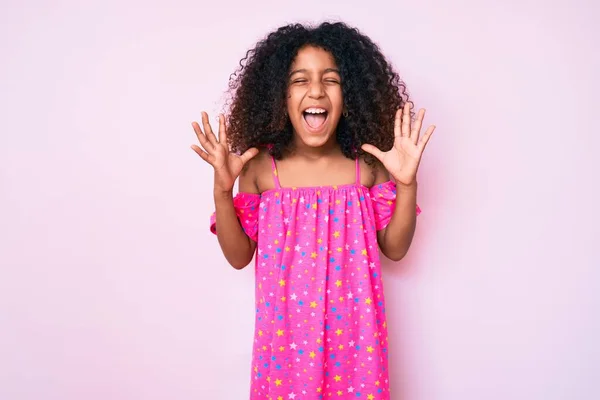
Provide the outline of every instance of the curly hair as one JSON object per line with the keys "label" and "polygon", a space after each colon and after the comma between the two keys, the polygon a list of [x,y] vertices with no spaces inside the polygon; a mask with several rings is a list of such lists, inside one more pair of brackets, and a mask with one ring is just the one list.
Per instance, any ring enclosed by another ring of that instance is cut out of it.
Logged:
{"label": "curly hair", "polygon": [[286,102],[289,70],[299,50],[306,46],[315,46],[331,53],[340,71],[344,104],[348,114],[340,119],[336,132],[336,138],[344,155],[352,159],[362,155],[370,165],[374,158],[360,149],[362,144],[369,143],[384,151],[391,149],[394,140],[393,127],[396,110],[409,101],[406,86],[373,41],[358,30],[340,22],[333,23],[325,22],[314,28],[306,27],[300,24],[293,24],[281,27],[256,44],[240,62],[239,68],[229,77],[229,92],[228,137],[232,151],[240,153],[251,147],[266,148],[271,155],[279,160],[290,147],[293,136],[293,127],[286,113]]}

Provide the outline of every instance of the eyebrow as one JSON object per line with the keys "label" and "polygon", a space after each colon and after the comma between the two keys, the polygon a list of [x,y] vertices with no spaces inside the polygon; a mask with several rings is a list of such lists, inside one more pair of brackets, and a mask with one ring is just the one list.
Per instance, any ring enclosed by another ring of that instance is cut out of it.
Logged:
{"label": "eyebrow", "polygon": [[[289,75],[289,77],[293,76],[294,74],[301,73],[305,73],[309,71],[306,69],[299,69],[292,71]],[[324,70],[324,73],[334,72],[335,73],[340,74],[339,70],[335,68],[328,68]]]}

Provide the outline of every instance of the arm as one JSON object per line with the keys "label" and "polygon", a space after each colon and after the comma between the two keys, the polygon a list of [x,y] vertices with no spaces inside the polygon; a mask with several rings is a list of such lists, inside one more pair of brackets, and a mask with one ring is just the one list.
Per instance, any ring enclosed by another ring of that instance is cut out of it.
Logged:
{"label": "arm", "polygon": [[256,245],[244,232],[236,214],[233,201],[233,185],[242,172],[240,180],[240,191],[258,193],[251,173],[247,172],[242,173],[244,167],[252,158],[258,154],[258,149],[250,148],[240,155],[231,153],[229,148],[224,115],[219,115],[219,138],[214,134],[210,125],[207,114],[203,111],[202,116],[203,131],[197,122],[191,123],[202,147],[192,144],[192,149],[206,162],[214,168],[214,198],[218,241],[227,260],[234,268],[239,269],[243,268],[251,261]]}
{"label": "arm", "polygon": [[417,185],[416,181],[412,184],[407,186],[397,183],[397,197],[392,217],[388,226],[378,232],[378,242],[382,252],[385,256],[394,261],[399,261],[407,254],[415,232],[416,224],[416,203]]}
{"label": "arm", "polygon": [[424,149],[436,126],[430,126],[421,137],[420,132],[425,110],[420,110],[414,123],[411,124],[410,107],[407,102],[401,110],[397,110],[394,127],[394,147],[388,151],[384,152],[369,144],[363,144],[362,149],[376,157],[384,167],[376,169],[376,184],[383,183],[390,175],[396,184],[396,196],[395,207],[390,221],[386,227],[378,232],[378,244],[385,256],[395,261],[402,259],[407,253],[412,241],[415,232],[417,207],[416,201],[417,189],[417,182],[416,175]]}
{"label": "arm", "polygon": [[[234,209],[233,198],[232,191],[225,192],[215,191],[214,193],[215,209],[217,225],[217,238],[224,255],[230,265],[237,269],[241,269],[247,266],[252,259],[256,248],[256,242],[249,238],[243,230]],[[249,193],[258,193],[254,180],[248,171],[243,171],[239,180],[239,191]]]}

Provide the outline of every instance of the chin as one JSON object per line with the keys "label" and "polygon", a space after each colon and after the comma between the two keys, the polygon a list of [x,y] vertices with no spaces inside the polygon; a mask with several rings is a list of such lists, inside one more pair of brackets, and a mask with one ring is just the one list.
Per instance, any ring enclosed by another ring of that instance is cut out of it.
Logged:
{"label": "chin", "polygon": [[305,146],[313,148],[317,148],[325,146],[331,139],[331,135],[329,135],[325,137],[303,137],[301,134],[300,139],[301,141]]}
{"label": "chin", "polygon": [[316,148],[324,146],[332,140],[335,136],[335,132],[330,132],[328,128],[322,131],[324,132],[312,132],[305,129],[302,126],[298,129],[294,128],[297,139],[304,145],[308,147]]}

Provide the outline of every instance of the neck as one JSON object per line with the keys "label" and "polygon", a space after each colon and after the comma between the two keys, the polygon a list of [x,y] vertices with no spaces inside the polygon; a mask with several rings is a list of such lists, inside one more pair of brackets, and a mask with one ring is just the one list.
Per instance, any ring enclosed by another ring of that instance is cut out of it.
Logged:
{"label": "neck", "polygon": [[341,149],[334,136],[332,136],[329,141],[324,144],[323,146],[317,147],[306,146],[305,144],[296,138],[294,141],[294,146],[290,153],[292,155],[301,157],[312,160],[319,159],[326,156],[338,155],[341,154]]}

